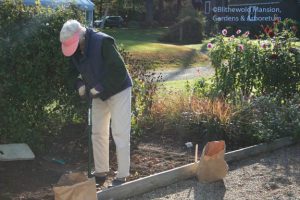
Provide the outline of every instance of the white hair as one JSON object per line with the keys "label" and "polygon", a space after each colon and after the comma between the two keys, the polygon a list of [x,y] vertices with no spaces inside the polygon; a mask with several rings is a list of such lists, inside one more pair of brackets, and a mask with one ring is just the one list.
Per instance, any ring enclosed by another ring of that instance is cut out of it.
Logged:
{"label": "white hair", "polygon": [[81,38],[84,34],[86,30],[86,28],[81,25],[77,20],[67,20],[69,21],[65,22],[60,32],[60,41],[62,42],[68,39],[74,35],[77,31],[80,31],[80,36]]}

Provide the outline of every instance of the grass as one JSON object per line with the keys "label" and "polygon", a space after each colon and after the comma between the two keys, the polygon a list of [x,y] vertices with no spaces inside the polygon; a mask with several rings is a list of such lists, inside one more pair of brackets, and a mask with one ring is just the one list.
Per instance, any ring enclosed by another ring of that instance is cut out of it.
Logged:
{"label": "grass", "polygon": [[122,29],[105,29],[102,31],[112,36],[116,39],[118,45],[128,51],[133,56],[138,60],[141,60],[148,64],[148,68],[161,70],[164,69],[177,68],[195,66],[207,66],[209,62],[208,56],[200,52],[201,47],[202,49],[202,44],[186,45],[179,45],[162,43],[158,41],[158,38],[168,30],[166,28],[144,29],[124,28]]}
{"label": "grass", "polygon": [[[176,91],[165,91],[165,95],[157,95],[156,99],[153,103],[151,113],[153,118],[157,120],[153,123],[162,123],[165,129],[173,129],[177,130],[177,126],[184,127],[188,127],[187,131],[191,132],[192,124],[197,124],[197,132],[194,133],[199,135],[199,129],[200,127],[204,130],[210,131],[213,134],[222,126],[227,124],[229,120],[232,115],[232,109],[230,105],[225,103],[223,100],[211,100],[208,98],[200,98],[185,91]],[[216,130],[211,130],[214,128]],[[201,124],[198,122],[202,122]]]}
{"label": "grass", "polygon": [[[124,49],[130,51],[130,52],[135,51],[143,50],[147,49],[147,46],[152,43],[157,43],[157,39],[167,30],[164,28],[150,29],[124,28],[122,29],[105,29],[102,31],[114,37],[119,45],[123,45]],[[155,45],[150,49],[154,51],[160,50],[157,48],[161,45]]]}
{"label": "grass", "polygon": [[194,85],[194,83],[198,80],[196,79],[191,79],[189,80],[183,80],[169,81],[161,83],[161,85],[163,88],[163,90],[169,91],[174,90],[172,91],[177,90],[185,90],[188,84],[190,86]]}
{"label": "grass", "polygon": [[[182,80],[168,81],[159,83],[158,88],[158,96],[164,96],[169,93],[172,92],[179,92],[188,94],[193,90],[192,87],[194,87],[197,82],[197,81],[201,80],[199,78],[195,78],[193,79],[186,80]],[[209,78],[205,78],[206,87],[213,84],[211,79]]]}

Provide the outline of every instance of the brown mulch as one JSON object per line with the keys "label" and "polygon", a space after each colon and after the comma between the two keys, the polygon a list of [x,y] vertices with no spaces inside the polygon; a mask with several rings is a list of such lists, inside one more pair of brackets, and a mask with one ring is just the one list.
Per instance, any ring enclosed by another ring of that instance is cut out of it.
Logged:
{"label": "brown mulch", "polygon": [[[82,171],[87,173],[88,154],[87,143],[87,138],[84,125],[83,126],[67,127],[64,131],[63,136],[54,139],[49,146],[47,153],[41,154],[36,154],[36,158],[31,161],[20,161],[0,162],[0,200],[6,200],[10,199],[15,200],[23,199],[38,200],[49,200],[54,198],[52,187],[56,184],[61,176],[66,173]],[[132,141],[131,160],[131,174],[128,181],[133,180],[180,166],[184,165],[194,160],[192,151],[187,151],[184,143],[186,142],[184,138],[177,138],[176,133],[154,133],[150,131],[138,140],[140,142]],[[111,169],[109,174],[109,178],[101,189],[107,187],[114,176],[114,172],[117,170],[116,157],[114,150],[114,144],[111,140],[111,158],[110,163]]]}

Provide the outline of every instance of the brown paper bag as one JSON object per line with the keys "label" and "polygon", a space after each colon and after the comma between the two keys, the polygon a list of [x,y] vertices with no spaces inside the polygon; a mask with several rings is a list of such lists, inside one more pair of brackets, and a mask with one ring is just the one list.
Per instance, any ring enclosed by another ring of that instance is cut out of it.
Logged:
{"label": "brown paper bag", "polygon": [[71,174],[66,174],[61,177],[58,182],[57,185],[53,187],[55,198],[55,200],[97,200],[95,179],[93,178],[89,179],[82,173],[69,173]]}
{"label": "brown paper bag", "polygon": [[200,161],[198,164],[197,173],[197,177],[200,182],[212,182],[223,179],[226,175],[228,171],[228,166],[224,159],[225,149],[225,142],[223,141],[214,141],[212,142],[208,142],[204,148],[201,156]]}

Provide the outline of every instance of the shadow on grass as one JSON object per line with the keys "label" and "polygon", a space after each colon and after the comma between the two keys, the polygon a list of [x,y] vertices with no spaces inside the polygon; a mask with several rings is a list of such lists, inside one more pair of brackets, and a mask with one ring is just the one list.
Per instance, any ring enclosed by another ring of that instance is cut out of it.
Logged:
{"label": "shadow on grass", "polygon": [[197,56],[197,53],[195,49],[193,49],[187,53],[186,54],[182,60],[182,68],[186,68],[192,65],[195,57]]}

